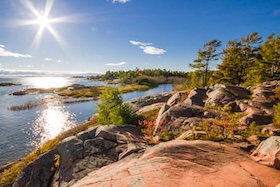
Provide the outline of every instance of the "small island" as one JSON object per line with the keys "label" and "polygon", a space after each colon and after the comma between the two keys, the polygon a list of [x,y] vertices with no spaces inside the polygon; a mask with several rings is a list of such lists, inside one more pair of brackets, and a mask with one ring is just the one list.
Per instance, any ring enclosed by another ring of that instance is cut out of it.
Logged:
{"label": "small island", "polygon": [[13,83],[5,82],[7,83],[0,83],[0,87],[9,86],[21,86],[21,84]]}

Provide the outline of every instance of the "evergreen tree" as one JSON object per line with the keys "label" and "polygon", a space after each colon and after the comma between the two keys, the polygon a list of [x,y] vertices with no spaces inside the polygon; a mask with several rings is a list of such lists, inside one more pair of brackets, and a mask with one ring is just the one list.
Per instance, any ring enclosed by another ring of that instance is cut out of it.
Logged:
{"label": "evergreen tree", "polygon": [[262,57],[262,61],[260,61],[264,64],[263,67],[264,69],[262,70],[270,70],[265,72],[269,78],[270,79],[274,79],[279,78],[280,62],[280,37],[279,35],[275,37],[275,35],[273,34],[269,36],[268,37],[266,41],[261,47],[260,53]]}
{"label": "evergreen tree", "polygon": [[119,92],[118,89],[109,87],[107,88],[105,88],[100,95],[100,102],[97,104],[99,108],[97,112],[98,112],[97,118],[97,122],[102,125],[107,125],[112,124],[119,125],[123,125],[124,123],[123,119],[121,115],[122,102],[122,97]]}
{"label": "evergreen tree", "polygon": [[219,54],[216,53],[216,49],[221,46],[221,42],[215,39],[203,45],[203,50],[199,49],[198,53],[198,57],[195,61],[194,59],[194,64],[190,64],[190,67],[197,69],[202,73],[203,79],[203,86],[206,86],[208,81],[209,76],[208,75],[209,69],[209,65],[210,61],[214,60],[218,60],[218,58],[217,58]]}
{"label": "evergreen tree", "polygon": [[132,110],[130,105],[127,103],[123,103],[123,100],[121,95],[117,88],[109,87],[108,87],[104,89],[100,95],[100,102],[98,103],[97,104],[99,108],[97,112],[98,114],[96,118],[99,125],[106,125],[113,124],[117,125],[132,124],[136,125],[138,122],[136,117]]}
{"label": "evergreen tree", "polygon": [[219,81],[231,84],[235,84],[239,85],[247,80],[249,76],[248,76],[253,67],[255,67],[257,60],[260,59],[260,54],[259,52],[260,48],[259,44],[261,43],[261,37],[259,37],[257,32],[255,32],[243,38],[239,41],[236,40],[228,42],[226,49],[223,50],[222,55],[222,63],[218,67],[219,72],[215,75],[219,75]]}

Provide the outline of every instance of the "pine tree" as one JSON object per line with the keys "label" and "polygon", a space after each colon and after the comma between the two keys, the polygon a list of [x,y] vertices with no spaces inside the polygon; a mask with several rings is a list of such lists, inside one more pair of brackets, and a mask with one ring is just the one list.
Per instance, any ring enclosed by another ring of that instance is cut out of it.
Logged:
{"label": "pine tree", "polygon": [[268,69],[269,71],[264,72],[267,73],[269,78],[270,79],[274,79],[279,78],[280,64],[280,37],[279,35],[275,37],[275,35],[273,34],[269,36],[268,37],[266,41],[261,47],[260,53],[262,57],[262,58],[261,62],[264,64],[264,68],[265,70]]}
{"label": "pine tree", "polygon": [[235,84],[239,85],[249,79],[250,77],[248,76],[253,67],[255,67],[257,60],[260,59],[260,54],[259,52],[260,48],[259,44],[261,43],[261,37],[259,37],[257,32],[255,32],[243,38],[239,41],[235,40],[228,42],[226,49],[223,50],[222,55],[222,63],[218,67],[219,72],[216,74],[219,75],[219,81],[231,84]]}
{"label": "pine tree", "polygon": [[199,49],[198,53],[198,57],[195,61],[194,59],[194,64],[190,64],[190,67],[197,69],[202,73],[203,79],[203,86],[205,86],[207,85],[209,76],[208,77],[209,69],[209,65],[210,61],[214,60],[218,60],[218,55],[220,55],[216,53],[216,49],[221,46],[221,42],[215,39],[203,45],[203,50]]}

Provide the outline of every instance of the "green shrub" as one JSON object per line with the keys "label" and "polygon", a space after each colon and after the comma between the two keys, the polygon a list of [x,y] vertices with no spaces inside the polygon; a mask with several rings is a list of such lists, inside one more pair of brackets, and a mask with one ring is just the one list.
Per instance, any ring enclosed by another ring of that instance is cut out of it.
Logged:
{"label": "green shrub", "polygon": [[275,125],[279,126],[280,124],[280,103],[276,104],[278,105],[274,105],[273,110],[274,108],[274,116],[272,117],[274,117],[273,121]]}
{"label": "green shrub", "polygon": [[141,85],[145,85],[151,87],[155,87],[159,84],[155,79],[155,78],[147,76],[140,76],[138,77],[133,80],[133,82],[138,84]]}
{"label": "green shrub", "polygon": [[133,124],[137,124],[137,120],[136,120],[131,108],[129,104],[123,104],[123,100],[118,88],[108,87],[104,89],[100,95],[100,102],[98,103],[97,104],[99,108],[97,112],[98,114],[96,117],[98,124],[103,125],[107,125],[112,124],[116,125]]}

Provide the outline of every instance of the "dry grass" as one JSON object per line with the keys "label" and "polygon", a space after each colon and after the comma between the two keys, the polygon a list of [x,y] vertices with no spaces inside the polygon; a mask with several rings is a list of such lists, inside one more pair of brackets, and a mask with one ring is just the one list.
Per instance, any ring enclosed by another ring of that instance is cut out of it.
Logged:
{"label": "dry grass", "polygon": [[126,93],[136,91],[144,91],[150,89],[150,87],[146,85],[130,84],[129,85],[125,85],[118,88],[121,93]]}
{"label": "dry grass", "polygon": [[88,88],[84,88],[76,90],[64,90],[58,93],[59,96],[66,96],[76,98],[94,97],[98,97],[101,92],[104,88],[104,86],[92,86]]}

